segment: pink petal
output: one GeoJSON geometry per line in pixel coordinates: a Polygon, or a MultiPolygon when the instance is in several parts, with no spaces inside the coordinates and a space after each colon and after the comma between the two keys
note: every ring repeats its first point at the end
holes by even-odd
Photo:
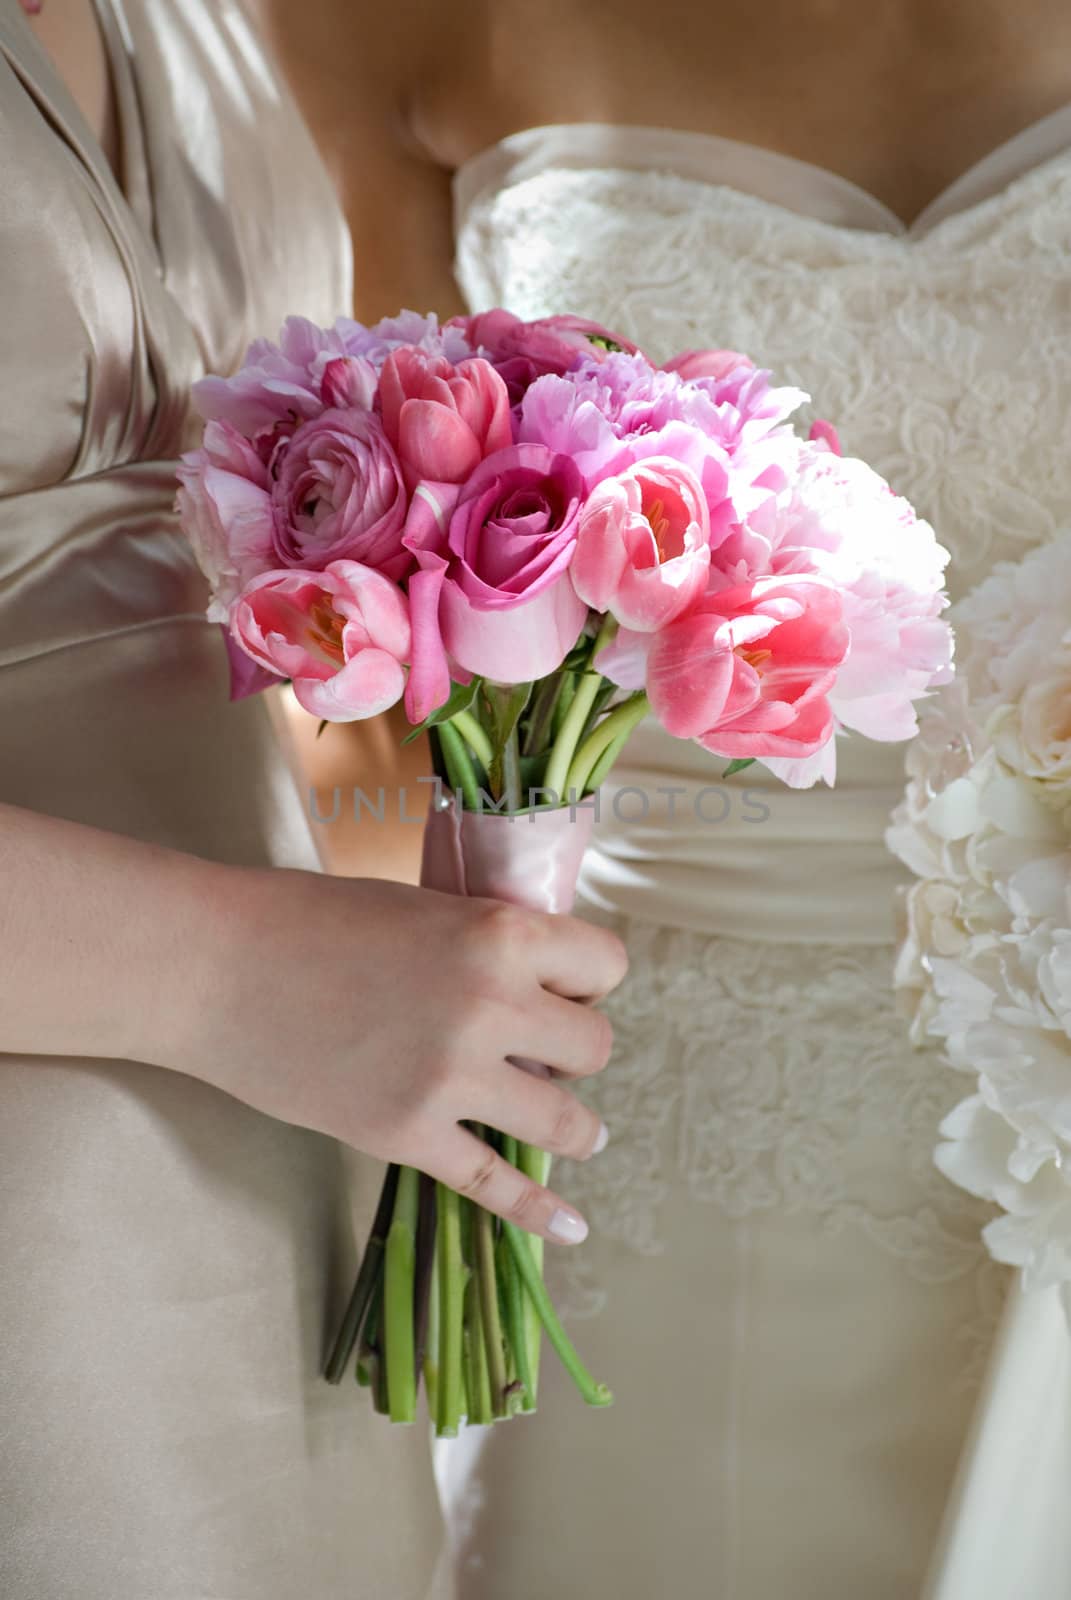
{"type": "Polygon", "coordinates": [[[476,609],[457,583],[448,579],[443,588],[441,609],[443,641],[451,656],[468,671],[504,683],[519,683],[553,673],[575,643],[587,618],[587,607],[577,596],[566,572],[533,598],[506,609],[476,609]]]}
{"type": "Polygon", "coordinates": [[[412,645],[411,667],[405,693],[406,714],[413,725],[419,725],[448,698],[450,691],[450,674],[439,621],[440,600],[446,564],[441,562],[417,572],[409,578],[408,591],[412,645]]]}
{"type": "Polygon", "coordinates": [[[350,721],[366,719],[387,710],[401,698],[405,687],[405,673],[397,659],[385,651],[366,649],[328,678],[294,677],[293,684],[295,696],[304,709],[317,716],[332,721],[350,721]]]}

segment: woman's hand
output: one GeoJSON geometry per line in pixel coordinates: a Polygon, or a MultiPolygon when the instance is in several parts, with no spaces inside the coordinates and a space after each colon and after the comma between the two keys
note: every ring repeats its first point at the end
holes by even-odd
{"type": "Polygon", "coordinates": [[[216,873],[224,943],[209,950],[196,990],[181,997],[179,1014],[163,1034],[176,1044],[150,1057],[203,1078],[272,1116],[328,1134],[375,1156],[419,1168],[520,1226],[559,1242],[580,1242],[588,1228],[575,1209],[510,1166],[461,1123],[480,1122],[560,1156],[583,1160],[602,1148],[607,1136],[598,1118],[563,1083],[531,1075],[508,1058],[535,1058],[566,1079],[587,1076],[605,1067],[611,1048],[611,1024],[586,1002],[600,999],[619,983],[627,967],[623,946],[610,932],[578,921],[381,881],[338,879],[294,871],[205,868],[216,873]]]}

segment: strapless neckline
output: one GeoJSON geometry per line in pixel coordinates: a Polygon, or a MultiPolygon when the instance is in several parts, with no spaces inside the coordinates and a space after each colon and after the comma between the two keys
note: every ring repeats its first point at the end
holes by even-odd
{"type": "Polygon", "coordinates": [[[1071,103],[1041,118],[990,151],[942,190],[909,224],[863,186],[832,170],[770,148],[714,134],[647,125],[589,122],[540,124],[520,130],[473,155],[457,168],[454,177],[455,231],[459,231],[471,206],[482,196],[554,168],[666,171],[674,176],[745,194],[776,207],[840,227],[911,242],[923,240],[946,219],[972,211],[1054,160],[1071,154],[1071,103]]]}

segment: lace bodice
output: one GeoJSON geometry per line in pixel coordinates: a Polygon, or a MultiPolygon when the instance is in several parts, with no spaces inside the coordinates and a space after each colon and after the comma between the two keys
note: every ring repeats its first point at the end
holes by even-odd
{"type": "MultiPolygon", "coordinates": [[[[566,310],[596,318],[638,342],[656,360],[695,346],[739,348],[811,394],[813,413],[835,420],[846,452],[862,456],[918,507],[953,553],[952,593],[972,587],[997,559],[1014,557],[1067,522],[1071,505],[1071,269],[1071,151],[1059,152],[961,210],[942,208],[922,228],[902,229],[875,201],[817,169],[791,162],[767,152],[758,173],[764,188],[793,197],[800,208],[723,185],[729,141],[657,134],[656,170],[642,170],[654,130],[590,128],[524,133],[463,170],[459,181],[458,271],[463,290],[476,309],[500,302],[524,317],[566,310]],[[618,148],[624,167],[609,165],[618,148]]],[[[1071,146],[1071,116],[1063,114],[1038,128],[1049,144],[1071,146]]]]}
{"type": "MultiPolygon", "coordinates": [[[[650,130],[577,127],[522,133],[463,169],[458,181],[458,278],[476,310],[498,302],[527,317],[566,311],[599,319],[661,360],[687,347],[739,348],[812,395],[811,413],[834,420],[846,451],[864,457],[919,508],[951,551],[950,589],[962,595],[999,560],[1049,538],[1071,515],[1071,119],[1067,111],[999,151],[907,228],[870,197],[829,173],[727,141],[650,130]]],[[[889,990],[895,874],[881,836],[902,784],[902,748],[858,745],[841,789],[804,798],[762,791],[772,819],[746,827],[734,795],[734,821],[721,829],[691,825],[687,802],[635,822],[604,814],[584,883],[588,898],[610,915],[625,914],[634,970],[612,1011],[619,1041],[612,1070],[595,1094],[615,1136],[609,1152],[569,1179],[598,1232],[646,1253],[665,1249],[664,1202],[677,1174],[692,1199],[713,1202],[729,1219],[806,1212],[829,1234],[861,1233],[923,1285],[978,1276],[978,1292],[991,1311],[997,1300],[977,1239],[983,1209],[957,1195],[931,1165],[937,1125],[958,1092],[936,1057],[910,1051],[889,990]]],[[[647,726],[629,751],[620,781],[642,788],[668,776],[716,784],[721,771],[647,726]]],[[[606,1299],[596,1270],[570,1262],[570,1303],[595,1312],[606,1299]]]]}

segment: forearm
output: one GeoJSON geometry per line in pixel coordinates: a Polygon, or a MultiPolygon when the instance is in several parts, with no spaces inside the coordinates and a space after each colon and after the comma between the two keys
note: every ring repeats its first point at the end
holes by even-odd
{"type": "Polygon", "coordinates": [[[183,1019],[202,1000],[214,934],[224,927],[230,877],[237,870],[77,824],[0,804],[0,1052],[147,1059],[165,1065],[170,1041],[179,1059],[183,1019]]]}

